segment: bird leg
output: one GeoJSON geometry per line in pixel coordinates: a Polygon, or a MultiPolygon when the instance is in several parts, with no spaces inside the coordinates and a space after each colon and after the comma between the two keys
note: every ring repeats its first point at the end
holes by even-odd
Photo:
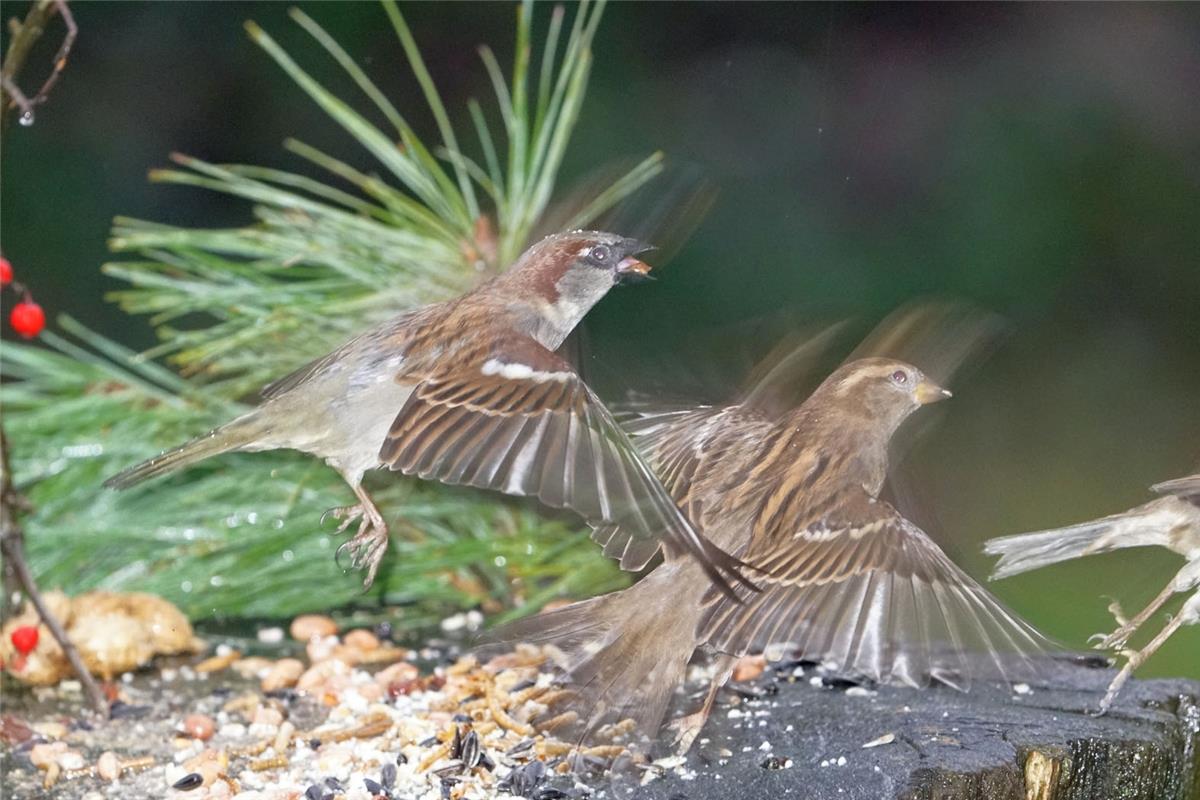
{"type": "Polygon", "coordinates": [[[1142,650],[1129,653],[1126,663],[1110,684],[1106,693],[1099,706],[1099,714],[1106,713],[1119,692],[1132,673],[1155,653],[1180,626],[1187,624],[1196,624],[1200,619],[1200,592],[1196,592],[1184,605],[1180,610],[1156,636],[1142,650]]]}
{"type": "Polygon", "coordinates": [[[353,490],[360,503],[354,505],[331,509],[325,514],[341,521],[336,533],[341,534],[357,519],[359,524],[355,535],[342,544],[337,550],[338,556],[345,550],[351,554],[351,566],[355,569],[367,569],[367,575],[364,581],[364,590],[369,589],[373,582],[379,566],[389,544],[388,528],[376,506],[361,485],[354,485],[353,490]]]}
{"type": "Polygon", "coordinates": [[[1115,630],[1093,645],[1096,649],[1122,649],[1129,638],[1177,592],[1176,581],[1173,580],[1140,612],[1130,620],[1124,622],[1115,630]]]}
{"type": "Polygon", "coordinates": [[[723,655],[718,658],[714,675],[712,679],[703,705],[699,711],[673,720],[668,726],[676,731],[674,742],[678,756],[686,754],[711,714],[719,690],[728,682],[737,660],[734,656],[723,655]]]}

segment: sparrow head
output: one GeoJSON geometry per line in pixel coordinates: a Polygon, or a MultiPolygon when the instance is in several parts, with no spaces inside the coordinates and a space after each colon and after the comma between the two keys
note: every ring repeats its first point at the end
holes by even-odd
{"type": "Polygon", "coordinates": [[[889,435],[914,411],[921,406],[951,397],[951,392],[937,385],[911,364],[896,360],[883,358],[864,358],[847,363],[834,372],[819,388],[816,394],[829,399],[838,407],[853,411],[856,416],[866,417],[889,435]]]}
{"type": "Polygon", "coordinates": [[[529,248],[503,278],[517,299],[531,303],[541,318],[539,326],[545,334],[543,343],[555,349],[592,307],[616,284],[645,278],[651,268],[635,256],[653,248],[636,240],[605,232],[575,231],[549,236],[529,248]]]}

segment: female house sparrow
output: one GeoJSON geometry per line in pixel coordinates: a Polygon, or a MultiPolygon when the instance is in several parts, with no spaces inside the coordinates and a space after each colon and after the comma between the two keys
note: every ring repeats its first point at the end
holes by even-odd
{"type": "Polygon", "coordinates": [[[357,534],[342,546],[350,549],[355,567],[367,569],[366,586],[370,586],[389,541],[386,523],[361,484],[364,471],[381,466],[425,479],[537,497],[549,506],[572,509],[588,521],[596,541],[628,571],[642,568],[663,544],[672,555],[690,554],[709,577],[728,591],[728,579],[740,580],[736,562],[700,536],[676,506],[596,395],[584,384],[572,366],[553,353],[593,306],[618,282],[645,275],[651,268],[634,256],[650,248],[612,233],[572,232],[547,237],[527,250],[510,270],[456,299],[411,310],[353,339],[335,351],[263,389],[264,404],[213,431],[110,478],[105,485],[121,489],[224,452],[294,449],[322,458],[343,475],[359,502],[331,512],[343,521],[340,531],[359,519],[357,534]]]}
{"type": "Polygon", "coordinates": [[[707,718],[718,688],[728,680],[736,656],[765,651],[771,658],[795,651],[806,659],[835,662],[841,670],[880,681],[922,686],[935,679],[960,688],[981,674],[1010,675],[1025,668],[1043,640],[950,561],[930,538],[879,496],[887,472],[889,439],[916,408],[951,396],[908,363],[872,357],[848,363],[831,374],[803,404],[774,420],[748,403],[646,416],[627,425],[679,505],[708,537],[747,564],[763,591],[738,603],[709,590],[692,564],[671,558],[633,587],[515,623],[499,637],[545,644],[564,670],[571,697],[558,720],[583,722],[582,738],[604,723],[632,718],[643,734],[653,735],[694,651],[703,646],[722,654],[702,711],[675,722],[685,751],[707,718]]]}
{"type": "MultiPolygon", "coordinates": [[[[1175,594],[1200,587],[1200,474],[1155,484],[1151,490],[1164,496],[1124,512],[1063,528],[995,538],[985,543],[985,553],[1002,556],[990,578],[998,579],[1069,559],[1131,547],[1163,546],[1184,557],[1187,562],[1162,591],[1135,618],[1122,622],[1117,629],[1100,640],[1096,646],[1105,649],[1123,649],[1129,638],[1175,594]]],[[[1112,682],[1100,704],[1101,714],[1107,710],[1133,671],[1143,663],[1181,626],[1200,623],[1200,592],[1199,588],[1184,604],[1179,613],[1142,649],[1129,654],[1127,662],[1112,682]]]]}

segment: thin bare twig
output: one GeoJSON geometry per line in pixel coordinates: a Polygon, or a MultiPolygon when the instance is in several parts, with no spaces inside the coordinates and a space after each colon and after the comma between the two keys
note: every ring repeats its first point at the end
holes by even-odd
{"type": "MultiPolygon", "coordinates": [[[[0,72],[0,129],[12,105],[21,108],[23,115],[32,113],[32,107],[44,101],[66,65],[68,55],[79,30],[64,0],[37,0],[22,23],[16,24],[0,72]],[[36,41],[40,38],[48,22],[56,12],[63,18],[67,33],[56,55],[52,72],[32,99],[26,97],[16,84],[16,79],[36,41]]],[[[100,715],[107,717],[111,707],[57,618],[46,605],[27,564],[24,549],[24,533],[18,521],[19,513],[30,510],[28,502],[16,489],[13,481],[6,434],[0,423],[0,551],[4,560],[3,600],[6,607],[15,583],[29,600],[59,645],[80,681],[92,706],[100,715]]]]}
{"type": "Polygon", "coordinates": [[[107,717],[110,707],[102,691],[82,661],[77,650],[68,637],[60,622],[46,605],[28,568],[24,553],[24,534],[17,520],[17,510],[28,508],[28,503],[15,489],[12,479],[7,439],[2,424],[0,424],[0,550],[3,554],[6,572],[14,577],[59,645],[77,675],[92,706],[102,716],[107,717]]]}
{"type": "Polygon", "coordinates": [[[78,32],[78,27],[65,0],[37,0],[22,23],[14,23],[14,29],[7,54],[0,72],[0,124],[7,121],[8,112],[13,107],[20,108],[22,120],[29,124],[33,121],[34,106],[44,103],[66,66],[68,57],[78,32]],[[44,32],[46,25],[56,12],[61,16],[66,27],[66,33],[53,62],[52,71],[33,98],[27,97],[16,83],[17,76],[34,44],[44,32]]]}

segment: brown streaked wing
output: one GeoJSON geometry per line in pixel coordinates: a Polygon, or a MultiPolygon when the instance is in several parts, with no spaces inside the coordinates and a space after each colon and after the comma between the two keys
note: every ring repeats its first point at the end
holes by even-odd
{"type": "Polygon", "coordinates": [[[929,537],[890,506],[859,489],[842,496],[837,510],[800,529],[796,537],[761,537],[743,559],[753,568],[764,572],[757,576],[763,591],[739,606],[709,591],[700,630],[702,640],[719,651],[736,655],[772,651],[835,664],[842,673],[921,687],[933,679],[964,689],[975,678],[1023,679],[1036,674],[1037,660],[1051,644],[954,564],[929,537]]]}
{"type": "Polygon", "coordinates": [[[396,354],[407,352],[415,339],[419,339],[424,332],[421,325],[440,316],[443,310],[438,306],[428,306],[406,312],[358,335],[331,352],[309,362],[260,389],[260,396],[263,401],[274,399],[302,385],[335,367],[366,345],[378,351],[378,360],[383,360],[396,354]]]}
{"type": "Polygon", "coordinates": [[[645,413],[623,424],[677,503],[687,509],[693,500],[692,493],[698,480],[717,464],[727,474],[734,466],[723,459],[730,443],[763,441],[774,427],[774,423],[760,412],[739,406],[707,407],[658,413],[645,413]]]}
{"type": "Polygon", "coordinates": [[[729,580],[744,583],[735,560],[701,537],[678,508],[606,408],[578,376],[570,364],[528,337],[512,332],[491,349],[459,359],[447,369],[416,376],[419,382],[393,423],[380,451],[381,462],[394,470],[427,479],[496,490],[515,495],[535,496],[550,506],[571,509],[585,518],[608,556],[618,559],[623,569],[641,570],[664,544],[668,552],[694,555],[723,592],[730,592],[729,580]]]}

